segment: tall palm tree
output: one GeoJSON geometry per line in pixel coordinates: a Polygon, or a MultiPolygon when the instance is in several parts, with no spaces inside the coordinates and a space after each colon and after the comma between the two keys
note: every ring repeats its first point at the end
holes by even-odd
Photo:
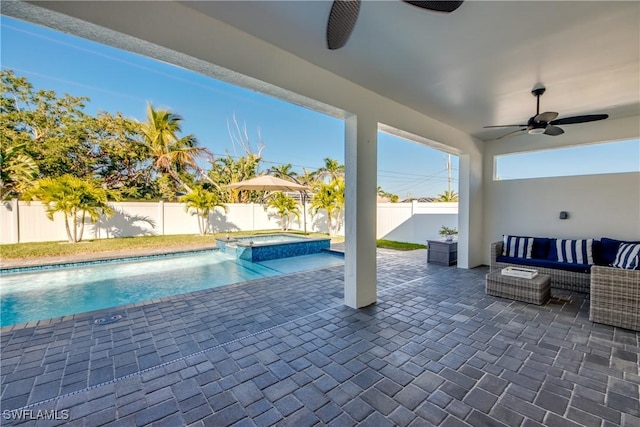
{"type": "Polygon", "coordinates": [[[94,222],[98,220],[101,215],[112,216],[113,210],[108,204],[108,195],[114,195],[96,184],[68,174],[53,178],[44,178],[36,182],[25,194],[25,199],[29,201],[36,199],[44,203],[48,219],[53,220],[55,213],[62,213],[64,217],[65,228],[69,243],[76,243],[82,240],[84,225],[87,215],[94,222]]]}
{"type": "Polygon", "coordinates": [[[201,172],[195,159],[208,152],[206,148],[198,146],[198,142],[195,136],[191,134],[181,137],[177,137],[181,130],[182,117],[167,110],[156,110],[150,103],[147,108],[147,122],[140,124],[142,134],[154,167],[158,172],[169,174],[179,186],[190,192],[191,188],[185,183],[180,174],[190,168],[196,171],[201,172]]]}
{"type": "Polygon", "coordinates": [[[337,160],[329,158],[324,158],[325,165],[317,170],[316,175],[318,180],[327,180],[332,181],[344,178],[345,169],[344,165],[341,165],[337,160]]]}
{"type": "Polygon", "coordinates": [[[282,179],[291,178],[297,182],[296,176],[297,178],[298,174],[292,170],[292,163],[282,164],[278,166],[272,166],[268,171],[268,173],[279,178],[284,178],[282,179]]]}
{"type": "MultiPolygon", "coordinates": [[[[317,180],[315,171],[309,171],[303,167],[303,172],[293,179],[298,183],[307,187],[311,188],[316,180],[317,180]]],[[[303,220],[304,224],[303,228],[305,236],[307,233],[307,202],[310,196],[308,189],[300,192],[301,196],[301,200],[303,209],[303,220]]]]}
{"type": "Polygon", "coordinates": [[[179,201],[186,204],[185,210],[188,212],[193,211],[198,217],[198,221],[199,231],[201,235],[206,235],[210,230],[210,213],[217,207],[223,207],[226,211],[226,206],[219,202],[218,194],[206,190],[200,186],[193,189],[190,193],[179,198],[179,201]]]}

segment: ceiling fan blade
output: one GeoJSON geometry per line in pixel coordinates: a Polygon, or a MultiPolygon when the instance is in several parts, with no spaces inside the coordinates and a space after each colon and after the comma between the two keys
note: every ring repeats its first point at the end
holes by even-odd
{"type": "Polygon", "coordinates": [[[547,123],[553,120],[557,117],[559,113],[555,112],[546,112],[538,114],[533,118],[537,122],[547,122],[547,123]]]}
{"type": "Polygon", "coordinates": [[[528,125],[526,124],[515,124],[511,125],[503,125],[487,126],[482,127],[484,128],[494,128],[513,127],[525,127],[528,125]]]}
{"type": "Polygon", "coordinates": [[[563,134],[564,130],[561,128],[556,126],[550,125],[548,126],[547,126],[544,132],[545,135],[553,136],[557,136],[563,134]]]}
{"type": "Polygon", "coordinates": [[[524,128],[522,129],[521,129],[508,133],[497,138],[495,139],[498,140],[499,140],[507,138],[515,135],[525,131],[528,129],[524,128]]]}
{"type": "Polygon", "coordinates": [[[418,7],[434,11],[449,13],[455,11],[464,1],[419,1],[403,0],[405,2],[418,7]]]}
{"type": "Polygon", "coordinates": [[[550,125],[559,125],[576,124],[589,122],[601,120],[609,118],[608,114],[596,114],[594,115],[586,115],[578,116],[563,118],[549,122],[550,125]]]}
{"type": "Polygon", "coordinates": [[[329,16],[326,35],[328,49],[335,50],[344,46],[348,40],[355,26],[358,17],[361,1],[359,0],[334,0],[329,16]]]}

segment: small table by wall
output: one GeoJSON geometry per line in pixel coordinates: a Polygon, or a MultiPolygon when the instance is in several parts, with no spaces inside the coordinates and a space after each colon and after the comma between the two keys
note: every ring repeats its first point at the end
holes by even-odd
{"type": "Polygon", "coordinates": [[[452,241],[440,240],[428,240],[428,257],[427,262],[437,264],[449,266],[453,265],[457,263],[457,241],[453,240],[452,241]]]}

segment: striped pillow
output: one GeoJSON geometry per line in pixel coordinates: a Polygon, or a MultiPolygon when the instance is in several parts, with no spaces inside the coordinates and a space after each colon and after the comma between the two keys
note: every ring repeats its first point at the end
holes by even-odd
{"type": "Polygon", "coordinates": [[[590,265],[593,264],[593,257],[592,253],[593,239],[568,240],[562,239],[556,239],[556,245],[557,257],[559,262],[578,264],[586,264],[590,265]]]}
{"type": "Polygon", "coordinates": [[[640,244],[621,243],[618,249],[615,261],[612,265],[614,267],[626,269],[631,269],[640,270],[640,244]]]}
{"type": "Polygon", "coordinates": [[[526,237],[512,236],[504,235],[503,238],[503,251],[502,255],[505,256],[521,258],[531,258],[533,242],[533,237],[526,237]]]}

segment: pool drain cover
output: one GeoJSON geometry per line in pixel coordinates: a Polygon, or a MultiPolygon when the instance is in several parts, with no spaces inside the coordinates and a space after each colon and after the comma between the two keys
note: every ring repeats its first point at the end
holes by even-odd
{"type": "Polygon", "coordinates": [[[115,315],[113,316],[96,319],[93,323],[97,325],[102,325],[114,323],[122,319],[122,315],[115,315]]]}

